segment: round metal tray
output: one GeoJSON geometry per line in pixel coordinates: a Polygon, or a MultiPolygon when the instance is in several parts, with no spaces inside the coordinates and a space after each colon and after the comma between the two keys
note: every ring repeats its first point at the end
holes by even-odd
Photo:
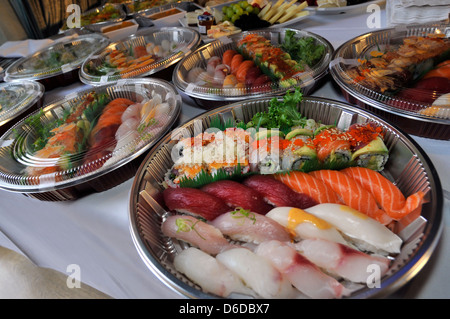
{"type": "Polygon", "coordinates": [[[448,25],[414,25],[401,28],[390,28],[364,34],[348,41],[335,50],[330,66],[330,71],[331,75],[340,88],[346,99],[350,102],[367,109],[377,114],[390,122],[395,123],[406,132],[415,135],[438,139],[450,139],[450,114],[446,117],[427,115],[420,112],[430,106],[430,105],[417,101],[406,100],[401,97],[393,96],[372,90],[356,82],[348,73],[350,68],[358,64],[357,60],[362,58],[373,50],[380,50],[380,48],[399,45],[405,37],[414,36],[423,36],[430,33],[443,33],[448,39],[450,36],[450,26],[448,25]]]}
{"type": "MultiPolygon", "coordinates": [[[[299,111],[305,116],[325,124],[336,124],[344,130],[354,123],[364,123],[372,120],[385,130],[385,143],[390,152],[390,157],[382,174],[397,185],[404,194],[408,195],[420,190],[428,191],[427,202],[422,209],[421,215],[416,218],[405,218],[397,222],[395,231],[403,240],[401,252],[391,263],[389,271],[381,280],[380,288],[369,288],[365,286],[352,294],[349,298],[365,298],[384,297],[394,292],[412,279],[425,265],[431,256],[442,232],[443,222],[443,196],[440,181],[431,161],[421,148],[407,135],[397,128],[369,112],[357,109],[345,103],[314,97],[306,97],[298,106],[299,111]]],[[[169,214],[147,197],[142,195],[143,191],[154,199],[156,203],[161,203],[161,195],[165,174],[173,165],[171,150],[178,141],[180,136],[184,137],[195,132],[201,132],[209,127],[212,119],[218,116],[225,123],[230,119],[249,121],[256,112],[267,110],[270,98],[260,98],[225,106],[208,112],[190,121],[162,139],[150,151],[137,172],[131,189],[129,207],[130,231],[136,248],[145,265],[168,287],[181,295],[191,298],[216,298],[216,296],[206,293],[197,285],[176,270],[173,264],[174,256],[187,247],[186,243],[163,236],[160,225],[169,214]]]]}
{"type": "MultiPolygon", "coordinates": [[[[52,103],[24,118],[4,134],[0,139],[0,188],[9,191],[22,193],[29,197],[45,200],[58,201],[75,199],[89,193],[103,191],[117,185],[133,176],[141,162],[143,154],[165,134],[173,125],[179,116],[181,107],[181,98],[174,87],[166,81],[155,79],[136,79],[131,81],[127,80],[121,80],[112,85],[93,88],[74,93],[61,100],[52,103]],[[92,92],[104,95],[110,100],[125,98],[137,103],[148,101],[158,93],[164,102],[168,102],[168,106],[155,122],[155,125],[136,130],[136,134],[126,133],[113,145],[109,142],[92,150],[87,149],[75,150],[68,157],[63,154],[56,157],[52,155],[48,156],[34,152],[32,146],[36,139],[36,134],[40,127],[62,120],[70,109],[84,102],[92,92]],[[27,122],[27,119],[37,114],[39,123],[27,122]],[[55,171],[54,165],[58,166],[55,171]]],[[[91,128],[84,135],[89,139],[91,128]]]]}
{"type": "Polygon", "coordinates": [[[332,45],[325,39],[320,36],[310,32],[299,30],[283,28],[273,29],[247,31],[217,40],[207,44],[199,48],[184,58],[176,67],[173,76],[173,82],[178,89],[193,98],[205,101],[204,105],[211,101],[230,102],[251,98],[256,98],[271,95],[282,94],[294,87],[274,88],[270,91],[260,92],[248,92],[248,90],[237,90],[233,88],[211,88],[190,82],[188,78],[189,72],[195,68],[200,67],[206,70],[208,59],[214,56],[222,57],[223,53],[229,49],[236,49],[238,42],[244,37],[249,34],[257,34],[271,40],[271,43],[276,46],[280,45],[284,40],[286,30],[291,30],[295,32],[297,38],[310,37],[314,38],[317,43],[325,46],[325,53],[319,62],[309,70],[301,73],[298,79],[301,81],[300,85],[302,92],[306,95],[311,93],[318,83],[328,72],[328,68],[333,51],[332,45]]]}
{"type": "Polygon", "coordinates": [[[7,68],[5,76],[5,81],[20,80],[33,80],[38,81],[44,85],[47,90],[61,86],[65,86],[79,80],[79,68],[88,56],[98,50],[107,46],[111,42],[105,37],[98,34],[84,34],[71,39],[59,41],[27,57],[21,58],[7,68]],[[63,54],[73,50],[79,54],[73,58],[75,59],[70,58],[68,63],[54,66],[43,66],[41,68],[39,63],[43,60],[48,59],[52,54],[59,53],[63,54]],[[32,65],[37,65],[36,69],[31,69],[32,65]]]}
{"type": "Polygon", "coordinates": [[[113,43],[99,51],[85,60],[80,70],[80,79],[83,83],[91,85],[103,85],[107,83],[114,82],[122,78],[128,78],[143,77],[160,72],[174,65],[187,55],[198,47],[201,41],[200,35],[197,31],[187,28],[171,27],[173,28],[164,28],[157,30],[148,30],[134,34],[122,41],[113,43]],[[111,50],[127,51],[138,46],[145,46],[151,42],[158,46],[164,40],[177,43],[177,48],[169,55],[153,63],[121,75],[105,75],[99,76],[91,73],[88,67],[92,68],[96,68],[105,62],[105,58],[111,50]]]}

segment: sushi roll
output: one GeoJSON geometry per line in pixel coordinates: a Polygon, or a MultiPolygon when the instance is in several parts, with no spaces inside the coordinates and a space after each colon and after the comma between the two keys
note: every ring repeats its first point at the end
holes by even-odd
{"type": "Polygon", "coordinates": [[[333,126],[323,126],[317,130],[316,130],[313,142],[316,148],[318,161],[319,160],[323,166],[323,167],[330,168],[348,167],[352,157],[351,145],[345,132],[333,126]]]}
{"type": "Polygon", "coordinates": [[[254,141],[250,145],[250,150],[249,148],[251,170],[258,173],[263,174],[273,174],[278,172],[282,170],[281,161],[281,151],[284,146],[280,146],[285,140],[279,136],[270,136],[273,134],[272,130],[267,132],[263,130],[259,132],[254,141]],[[260,132],[265,134],[265,136],[261,136],[260,132]]]}
{"type": "Polygon", "coordinates": [[[304,129],[297,129],[293,130],[286,135],[286,139],[290,142],[289,146],[283,149],[282,156],[282,169],[287,171],[292,170],[304,170],[309,166],[316,165],[318,158],[316,149],[312,139],[313,133],[310,129],[302,128],[304,129]]]}

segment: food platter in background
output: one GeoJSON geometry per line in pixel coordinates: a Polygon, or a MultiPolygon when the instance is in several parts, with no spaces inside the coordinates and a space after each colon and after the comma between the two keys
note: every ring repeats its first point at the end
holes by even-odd
{"type": "Polygon", "coordinates": [[[342,5],[342,3],[348,3],[344,0],[322,0],[323,3],[321,7],[317,6],[310,5],[305,9],[316,14],[321,15],[349,14],[361,12],[366,12],[369,5],[375,5],[384,6],[387,0],[379,0],[359,1],[355,4],[347,5],[342,5]],[[337,6],[340,2],[342,6],[337,6]]]}
{"type": "Polygon", "coordinates": [[[120,80],[113,84],[87,89],[73,93],[38,110],[16,123],[0,138],[0,189],[24,194],[29,197],[44,201],[63,201],[76,199],[91,193],[105,191],[131,178],[135,173],[142,160],[143,154],[165,134],[169,131],[179,116],[181,108],[181,98],[174,87],[167,81],[155,79],[135,79],[131,80],[120,80]]]}
{"type": "Polygon", "coordinates": [[[330,73],[347,100],[363,108],[367,109],[396,124],[408,133],[419,136],[445,140],[450,139],[450,102],[448,98],[450,91],[450,82],[448,68],[448,63],[450,56],[450,27],[447,23],[439,25],[413,25],[402,28],[391,28],[367,33],[350,40],[339,47],[334,53],[330,68],[330,73]],[[414,59],[409,58],[413,53],[414,59]],[[393,61],[388,63],[382,61],[393,61]]]}
{"type": "MultiPolygon", "coordinates": [[[[382,174],[397,185],[407,195],[421,189],[427,190],[427,200],[423,207],[420,215],[398,221],[393,231],[403,240],[400,253],[393,256],[388,269],[381,279],[377,288],[372,288],[364,284],[357,286],[348,298],[367,298],[386,297],[409,282],[425,265],[434,251],[442,230],[442,191],[439,179],[431,162],[424,152],[408,135],[375,115],[345,103],[314,97],[304,97],[298,108],[300,113],[323,124],[334,124],[343,129],[347,129],[351,124],[373,122],[382,127],[385,142],[390,154],[382,174]]],[[[180,295],[190,298],[218,298],[219,296],[202,289],[199,282],[203,281],[199,276],[198,283],[181,271],[173,262],[180,253],[193,246],[186,241],[164,235],[162,225],[174,212],[168,210],[164,202],[163,191],[168,187],[167,180],[168,173],[173,169],[174,155],[178,155],[176,147],[181,138],[199,134],[212,127],[217,128],[217,119],[224,125],[230,123],[249,122],[256,113],[267,111],[273,97],[248,100],[221,107],[203,114],[163,137],[161,141],[150,150],[135,177],[130,195],[129,210],[130,231],[137,251],[145,264],[161,282],[180,295]]],[[[243,298],[239,292],[228,296],[230,298],[243,298]]],[[[230,244],[242,244],[242,242],[234,240],[230,244]]],[[[250,250],[256,245],[249,245],[250,250]]],[[[231,292],[221,290],[225,294],[231,292]]]]}

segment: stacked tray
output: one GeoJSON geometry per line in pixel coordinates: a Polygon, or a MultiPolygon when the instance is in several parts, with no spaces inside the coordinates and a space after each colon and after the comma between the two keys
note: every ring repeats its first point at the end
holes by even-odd
{"type": "Polygon", "coordinates": [[[436,68],[450,62],[450,25],[415,25],[388,29],[367,33],[357,37],[345,43],[335,51],[330,67],[330,72],[333,78],[340,87],[347,100],[373,112],[398,125],[408,133],[419,136],[437,139],[450,139],[450,79],[448,74],[436,76],[436,68]],[[389,60],[394,55],[392,63],[385,67],[370,69],[372,61],[383,63],[384,56],[389,60]],[[366,65],[371,71],[367,77],[361,71],[366,65]],[[419,59],[419,55],[425,57],[416,63],[408,63],[410,59],[419,59]],[[389,68],[393,65],[399,66],[393,74],[389,68]],[[387,73],[387,77],[379,76],[387,73]],[[434,43],[436,47],[430,48],[434,43]],[[407,54],[413,54],[412,58],[407,54]]]}
{"type": "Polygon", "coordinates": [[[103,85],[124,78],[144,77],[149,75],[160,76],[164,78],[164,74],[171,77],[174,65],[185,56],[197,48],[201,40],[198,32],[188,28],[163,28],[158,30],[146,30],[135,34],[121,41],[111,44],[107,47],[98,51],[93,55],[84,61],[80,71],[80,80],[84,83],[91,85],[103,85]],[[110,57],[111,52],[123,52],[132,56],[137,54],[136,47],[141,47],[144,51],[140,57],[142,63],[137,63],[135,67],[122,71],[119,70],[118,64],[112,67],[110,57]]]}
{"type": "MultiPolygon", "coordinates": [[[[333,49],[332,45],[325,39],[313,33],[300,30],[279,28],[281,29],[255,30],[249,31],[222,38],[210,43],[206,44],[187,56],[176,66],[173,78],[173,82],[180,91],[193,98],[201,107],[208,108],[217,104],[211,102],[228,103],[244,99],[281,94],[296,87],[300,87],[305,95],[312,93],[320,81],[328,72],[328,66],[331,60],[333,49]],[[297,74],[293,77],[295,84],[292,85],[282,86],[280,81],[276,80],[269,86],[265,84],[261,86],[251,87],[246,84],[242,87],[238,88],[234,87],[229,88],[225,86],[225,82],[217,82],[214,78],[214,73],[204,72],[208,70],[208,61],[217,57],[221,58],[226,51],[232,49],[236,50],[240,40],[249,35],[254,35],[261,36],[269,40],[272,45],[276,47],[282,44],[287,31],[294,32],[296,38],[312,38],[317,45],[323,46],[324,50],[321,58],[310,67],[306,65],[303,72],[297,74]]],[[[230,74],[230,66],[228,66],[227,74],[230,74]]],[[[267,74],[263,71],[262,75],[267,74]]]]}
{"type": "MultiPolygon", "coordinates": [[[[442,218],[443,200],[441,185],[432,163],[425,153],[410,137],[394,126],[369,112],[359,110],[348,104],[320,98],[307,97],[297,106],[301,114],[324,124],[335,124],[343,130],[355,123],[376,122],[385,132],[384,140],[390,154],[390,158],[382,172],[383,176],[394,182],[406,196],[419,190],[428,191],[427,202],[423,205],[421,214],[399,220],[393,230],[403,241],[400,254],[393,256],[388,272],[381,279],[379,287],[373,288],[363,285],[351,294],[348,298],[362,298],[385,297],[404,285],[414,277],[425,265],[432,254],[441,234],[443,222],[442,218]]],[[[260,98],[221,107],[201,115],[166,136],[152,148],[136,174],[130,196],[130,227],[134,244],[145,265],[168,287],[181,295],[191,298],[216,298],[216,295],[203,291],[199,286],[174,267],[174,258],[183,250],[191,246],[187,242],[163,235],[161,225],[172,213],[163,209],[164,201],[162,196],[167,172],[173,167],[174,149],[181,137],[185,138],[206,131],[218,117],[225,124],[231,120],[247,122],[258,112],[267,111],[271,98],[260,98]]]]}
{"type": "Polygon", "coordinates": [[[98,34],[84,34],[65,40],[61,40],[29,56],[20,59],[8,67],[5,73],[5,81],[20,80],[34,80],[43,84],[47,90],[71,84],[79,80],[79,68],[88,56],[100,49],[105,47],[111,42],[105,37],[98,34]]]}
{"type": "Polygon", "coordinates": [[[132,81],[121,80],[114,84],[86,90],[72,94],[61,100],[48,105],[25,118],[12,127],[0,138],[0,188],[8,191],[19,192],[36,199],[48,201],[72,200],[93,192],[101,192],[119,184],[133,176],[141,162],[141,156],[169,130],[179,116],[181,105],[181,99],[173,86],[166,81],[154,79],[136,79],[132,81]]]}

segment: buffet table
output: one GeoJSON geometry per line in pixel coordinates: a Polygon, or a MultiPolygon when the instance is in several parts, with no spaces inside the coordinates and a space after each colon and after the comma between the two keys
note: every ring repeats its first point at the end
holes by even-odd
{"type": "MultiPolygon", "coordinates": [[[[81,281],[115,298],[183,298],[161,283],[142,261],[133,243],[130,233],[128,212],[130,191],[134,179],[130,179],[122,184],[102,193],[93,194],[71,202],[44,202],[29,198],[21,194],[0,191],[0,245],[23,254],[38,266],[51,268],[69,275],[74,264],[79,266],[81,281]]],[[[414,140],[422,147],[433,163],[439,175],[444,192],[444,225],[441,239],[430,260],[422,271],[407,285],[392,296],[392,298],[450,298],[450,278],[448,274],[450,270],[450,174],[449,166],[450,154],[450,142],[430,139],[413,136],[414,140]]],[[[361,12],[332,15],[314,15],[290,27],[307,30],[325,37],[336,48],[344,42],[358,35],[372,30],[369,22],[372,12],[361,12]]],[[[333,83],[331,77],[327,77],[325,82],[311,95],[341,101],[345,101],[340,91],[333,83]]],[[[182,112],[177,124],[181,124],[205,111],[187,96],[183,96],[182,112]]],[[[57,98],[61,98],[72,92],[86,88],[83,84],[77,83],[67,87],[57,88],[45,94],[45,105],[57,98]]],[[[385,15],[382,9],[379,22],[381,27],[386,27],[385,15]]]]}

